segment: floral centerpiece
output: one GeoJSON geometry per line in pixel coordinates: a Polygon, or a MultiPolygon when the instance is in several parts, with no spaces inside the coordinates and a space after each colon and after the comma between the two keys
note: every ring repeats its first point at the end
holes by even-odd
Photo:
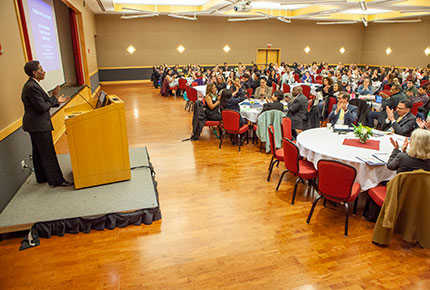
{"type": "Polygon", "coordinates": [[[353,124],[354,129],[353,130],[354,135],[360,139],[358,140],[362,143],[366,143],[370,136],[373,136],[372,128],[371,128],[367,126],[363,126],[360,122],[358,126],[356,126],[353,124]]]}

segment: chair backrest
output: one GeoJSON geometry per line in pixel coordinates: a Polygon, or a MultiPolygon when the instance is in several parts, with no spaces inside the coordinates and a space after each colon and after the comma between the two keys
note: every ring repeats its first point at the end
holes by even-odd
{"type": "Polygon", "coordinates": [[[316,83],[321,84],[323,83],[322,79],[323,81],[323,77],[321,76],[316,76],[315,81],[316,79],[316,83]]]}
{"type": "Polygon", "coordinates": [[[356,176],[356,169],[350,165],[334,160],[320,159],[317,164],[318,178],[318,190],[320,194],[329,199],[336,201],[346,201],[350,197],[352,189],[356,176]]]}
{"type": "Polygon", "coordinates": [[[274,133],[274,129],[273,125],[269,125],[268,130],[269,139],[270,145],[270,149],[273,156],[275,156],[275,150],[276,152],[275,144],[274,133]]]}
{"type": "Polygon", "coordinates": [[[286,138],[290,140],[292,139],[292,123],[290,118],[286,117],[285,116],[282,120],[282,126],[283,138],[286,138]]]}
{"type": "Polygon", "coordinates": [[[299,159],[300,155],[299,154],[299,150],[296,144],[295,144],[287,138],[283,138],[284,159],[285,165],[286,167],[291,173],[296,174],[299,172],[299,159]]]}
{"type": "Polygon", "coordinates": [[[311,89],[310,86],[306,85],[299,85],[301,86],[303,90],[303,94],[309,99],[310,97],[310,93],[311,89]]]}
{"type": "Polygon", "coordinates": [[[181,78],[178,80],[179,88],[179,89],[184,90],[186,90],[187,82],[187,80],[183,78],[181,78]]]}
{"type": "Polygon", "coordinates": [[[337,103],[337,99],[334,97],[329,97],[328,106],[328,114],[330,114],[332,110],[334,105],[337,103]]]}
{"type": "Polygon", "coordinates": [[[315,82],[315,79],[313,75],[311,75],[312,84],[313,83],[315,82]]]}
{"type": "Polygon", "coordinates": [[[188,87],[187,94],[188,99],[192,102],[195,102],[197,99],[197,90],[191,87],[188,87]]]}
{"type": "Polygon", "coordinates": [[[229,133],[235,133],[239,130],[240,114],[239,112],[232,110],[223,110],[222,112],[223,128],[229,133]]]}
{"type": "Polygon", "coordinates": [[[423,102],[416,102],[418,103],[414,103],[411,109],[411,113],[416,116],[418,112],[418,108],[422,106],[423,106],[423,102]]]}
{"type": "Polygon", "coordinates": [[[274,82],[272,82],[272,95],[277,89],[277,84],[274,82]]]}
{"type": "Polygon", "coordinates": [[[283,83],[283,89],[284,95],[286,93],[290,93],[290,86],[287,84],[283,83]]]}
{"type": "Polygon", "coordinates": [[[424,84],[429,82],[429,80],[421,80],[420,83],[421,86],[425,85],[424,84]]]}
{"type": "Polygon", "coordinates": [[[299,82],[300,80],[300,75],[295,73],[294,76],[294,78],[295,82],[299,82]]]}
{"type": "Polygon", "coordinates": [[[193,87],[198,86],[198,83],[194,81],[194,82],[191,83],[192,88],[193,87]]]}
{"type": "Polygon", "coordinates": [[[245,91],[247,91],[247,97],[250,98],[252,97],[253,89],[251,88],[249,88],[245,91]]]}
{"type": "Polygon", "coordinates": [[[390,91],[391,87],[390,85],[386,84],[385,84],[383,88],[383,90],[387,90],[390,91]]]}

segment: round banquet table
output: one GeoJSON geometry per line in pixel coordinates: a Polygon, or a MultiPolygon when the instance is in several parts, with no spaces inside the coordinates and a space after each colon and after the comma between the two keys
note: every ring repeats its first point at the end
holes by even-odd
{"type": "Polygon", "coordinates": [[[360,184],[362,192],[378,185],[381,181],[390,180],[396,175],[396,172],[388,169],[385,165],[368,165],[356,157],[368,157],[377,152],[391,154],[393,147],[389,139],[391,136],[401,144],[403,143],[404,137],[397,135],[386,135],[379,137],[371,137],[371,140],[380,140],[379,151],[365,148],[361,148],[342,144],[345,138],[355,138],[351,131],[345,135],[340,135],[325,127],[307,130],[298,135],[296,143],[299,148],[301,156],[305,157],[314,164],[316,169],[318,161],[322,159],[331,159],[341,161],[354,167],[357,171],[356,182],[360,184]]]}

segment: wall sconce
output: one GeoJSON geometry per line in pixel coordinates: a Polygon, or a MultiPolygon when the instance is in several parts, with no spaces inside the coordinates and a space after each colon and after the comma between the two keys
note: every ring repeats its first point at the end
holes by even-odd
{"type": "Polygon", "coordinates": [[[428,56],[430,55],[430,47],[427,47],[424,51],[425,55],[428,56]]]}
{"type": "Polygon", "coordinates": [[[126,49],[128,51],[126,52],[130,52],[128,53],[132,55],[136,50],[136,49],[131,45],[126,49]]]}
{"type": "Polygon", "coordinates": [[[387,55],[390,55],[392,51],[390,47],[388,47],[385,52],[386,52],[387,55]]]}
{"type": "Polygon", "coordinates": [[[181,55],[183,53],[185,49],[182,45],[183,44],[179,45],[177,48],[177,50],[181,55]]]}
{"type": "Polygon", "coordinates": [[[342,46],[339,50],[340,53],[343,54],[345,53],[345,48],[343,47],[342,46]]]}
{"type": "Polygon", "coordinates": [[[307,55],[309,53],[311,49],[310,50],[309,46],[306,46],[304,50],[307,55]]]}
{"type": "Polygon", "coordinates": [[[232,49],[227,45],[225,45],[223,49],[225,53],[227,53],[232,49]]]}

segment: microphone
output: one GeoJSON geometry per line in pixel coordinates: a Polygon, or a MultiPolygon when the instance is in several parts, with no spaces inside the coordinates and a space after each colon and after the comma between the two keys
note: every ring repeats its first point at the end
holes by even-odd
{"type": "Polygon", "coordinates": [[[75,88],[69,87],[77,94],[88,104],[89,104],[92,109],[95,110],[95,107],[89,102],[88,102],[86,98],[81,95],[79,91],[74,89],[75,88]]]}

